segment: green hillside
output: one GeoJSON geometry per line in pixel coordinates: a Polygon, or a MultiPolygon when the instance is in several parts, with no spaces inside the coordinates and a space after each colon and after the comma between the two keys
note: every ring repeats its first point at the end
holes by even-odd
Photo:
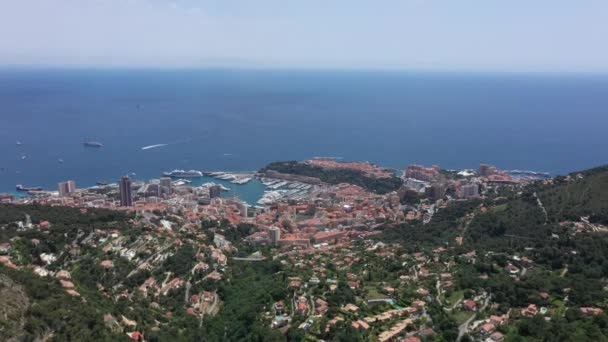
{"type": "Polygon", "coordinates": [[[578,221],[581,217],[585,216],[589,217],[590,222],[597,223],[608,224],[608,165],[577,173],[570,174],[568,178],[564,177],[555,178],[554,184],[541,187],[538,195],[546,209],[552,222],[558,222],[567,220],[572,221],[578,221]]]}

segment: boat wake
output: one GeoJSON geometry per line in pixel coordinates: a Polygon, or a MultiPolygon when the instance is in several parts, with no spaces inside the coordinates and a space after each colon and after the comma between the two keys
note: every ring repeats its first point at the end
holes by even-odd
{"type": "Polygon", "coordinates": [[[142,147],[141,150],[146,150],[155,148],[162,147],[169,145],[170,144],[154,144],[156,145],[151,145],[142,147]]]}
{"type": "Polygon", "coordinates": [[[192,141],[191,137],[187,139],[185,139],[173,142],[158,144],[150,145],[142,147],[141,150],[146,150],[173,145],[185,143],[192,141]]]}

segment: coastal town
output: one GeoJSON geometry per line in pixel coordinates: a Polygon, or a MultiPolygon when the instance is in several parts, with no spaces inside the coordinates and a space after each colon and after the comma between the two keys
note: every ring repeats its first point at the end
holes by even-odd
{"type": "Polygon", "coordinates": [[[367,1],[55,0],[5,0],[0,2],[0,342],[608,342],[608,0],[574,1],[441,1],[419,0],[367,1]]]}
{"type": "MultiPolygon", "coordinates": [[[[106,328],[134,341],[143,341],[163,330],[172,319],[185,315],[197,320],[201,326],[228,306],[226,291],[218,291],[218,283],[235,281],[235,269],[257,264],[277,263],[281,291],[255,314],[263,325],[282,335],[311,340],[327,340],[339,332],[372,341],[433,341],[448,330],[454,331],[448,339],[500,342],[512,331],[515,323],[527,317],[547,318],[566,314],[570,289],[533,291],[518,300],[518,306],[506,305],[507,300],[478,283],[493,278],[513,285],[531,276],[542,276],[552,272],[563,277],[569,266],[554,272],[536,263],[534,249],[512,249],[511,253],[479,250],[467,240],[467,230],[477,214],[504,210],[504,196],[533,183],[550,184],[554,181],[546,174],[522,171],[503,171],[484,163],[476,170],[445,170],[437,166],[408,165],[404,170],[391,170],[366,162],[345,162],[324,158],[304,161],[297,164],[325,172],[354,172],[368,180],[397,179],[399,186],[392,191],[375,192],[363,185],[340,182],[329,183],[320,178],[266,169],[253,173],[216,172],[209,176],[232,181],[235,187],[254,180],[260,182],[268,189],[256,204],[249,204],[236,197],[225,197],[225,186],[213,182],[193,187],[187,177],[198,177],[195,170],[143,182],[124,177],[115,184],[105,184],[79,189],[73,181],[59,182],[57,191],[32,190],[27,197],[0,196],[0,202],[9,204],[75,208],[82,216],[104,210],[126,215],[131,230],[123,230],[124,224],[110,224],[90,231],[67,234],[60,249],[39,238],[24,239],[23,234],[0,243],[0,261],[6,268],[30,270],[39,277],[55,279],[69,296],[84,301],[90,289],[81,284],[83,266],[102,275],[93,286],[98,295],[114,302],[145,303],[160,316],[143,322],[124,314],[103,313],[103,323],[106,328]],[[387,227],[405,225],[411,222],[443,235],[442,224],[455,228],[455,235],[438,243],[410,244],[386,237],[387,227]],[[464,213],[454,219],[449,216],[455,209],[464,213]],[[85,251],[94,251],[95,259],[85,257],[85,251]]],[[[9,225],[19,232],[35,232],[51,237],[56,224],[51,220],[38,220],[27,215],[9,225]]],[[[608,230],[604,225],[587,222],[561,222],[572,227],[572,234],[608,230]]],[[[597,306],[577,306],[579,314],[586,317],[603,316],[603,309],[597,306]]],[[[540,198],[536,198],[539,207],[546,212],[540,198]]]]}

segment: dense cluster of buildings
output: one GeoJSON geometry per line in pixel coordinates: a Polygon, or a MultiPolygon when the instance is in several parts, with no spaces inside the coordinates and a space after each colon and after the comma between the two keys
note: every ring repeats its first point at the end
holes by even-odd
{"type": "Polygon", "coordinates": [[[257,214],[247,221],[258,226],[260,230],[246,238],[253,243],[260,244],[271,244],[282,249],[289,249],[296,247],[307,249],[323,248],[328,245],[338,244],[343,241],[359,235],[368,233],[376,226],[389,220],[402,222],[405,218],[399,198],[396,194],[379,195],[368,192],[357,186],[346,184],[340,184],[335,186],[326,185],[318,187],[308,198],[295,202],[279,202],[268,206],[261,210],[253,208],[257,214]]]}
{"type": "MultiPolygon", "coordinates": [[[[135,225],[151,229],[156,233],[140,236],[134,241],[126,239],[119,231],[96,231],[80,243],[100,246],[109,258],[98,265],[110,273],[114,266],[113,257],[126,259],[137,264],[135,273],[156,268],[184,241],[180,233],[196,237],[197,250],[196,261],[189,274],[214,281],[222,279],[233,246],[217,229],[211,242],[200,229],[208,222],[227,222],[234,227],[244,223],[253,227],[244,239],[253,245],[267,245],[286,268],[291,296],[274,304],[271,327],[279,329],[288,326],[299,317],[304,319],[298,327],[314,335],[314,325],[323,317],[329,322],[326,329],[330,330],[341,322],[347,322],[350,329],[373,336],[379,341],[417,341],[430,338],[436,334],[430,326],[419,323],[429,319],[426,307],[430,301],[437,301],[450,311],[475,314],[490,306],[490,296],[486,293],[476,293],[470,298],[447,298],[457,285],[453,276],[455,261],[476,259],[475,250],[459,256],[445,257],[446,248],[439,246],[434,250],[406,253],[403,245],[375,243],[368,238],[376,233],[375,228],[387,223],[396,223],[414,220],[429,222],[435,213],[450,202],[479,197],[494,186],[514,181],[507,172],[482,164],[477,172],[470,171],[456,172],[442,170],[437,166],[410,165],[403,172],[403,187],[397,191],[381,195],[351,184],[324,184],[315,180],[306,196],[297,199],[281,198],[261,206],[249,206],[237,198],[222,198],[222,186],[215,184],[193,187],[166,177],[144,183],[123,177],[116,183],[77,190],[74,180],[58,183],[58,192],[40,192],[19,200],[2,196],[0,200],[27,203],[34,201],[44,204],[80,207],[82,211],[92,207],[137,212],[135,225]],[[370,273],[388,260],[397,260],[401,266],[397,272],[389,272],[386,279],[375,279],[370,273]],[[329,299],[343,285],[356,295],[352,302],[336,304],[329,299]]],[[[162,297],[189,285],[187,278],[168,275],[162,283],[150,276],[137,286],[137,294],[152,298],[162,297]]],[[[509,320],[509,315],[492,315],[461,327],[466,333],[494,342],[500,342],[503,338],[497,327],[509,320]]],[[[218,296],[213,292],[203,291],[189,295],[187,302],[188,314],[200,317],[219,311],[218,296]]],[[[306,162],[324,168],[348,168],[378,177],[385,177],[387,171],[367,163],[339,163],[334,160],[317,159],[306,162]]],[[[515,278],[533,265],[533,261],[520,258],[509,263],[504,272],[515,278]]],[[[51,274],[60,280],[67,293],[79,296],[69,277],[69,272],[64,270],[51,274]]],[[[118,293],[104,287],[99,291],[108,296],[133,296],[134,292],[118,293]]],[[[0,261],[10,267],[17,267],[9,257],[3,257],[0,261]]],[[[46,268],[40,266],[34,271],[40,274],[50,274],[46,268]]],[[[108,322],[122,326],[126,325],[108,316],[108,322]]],[[[242,260],[264,260],[259,254],[242,260]]],[[[521,310],[522,316],[535,308],[529,307],[521,310]]],[[[73,245],[69,252],[78,253],[79,246],[73,245]]],[[[51,264],[57,255],[45,255],[51,264]]],[[[588,308],[585,313],[593,316],[595,308],[588,308]]]]}
{"type": "Polygon", "coordinates": [[[434,180],[439,177],[441,171],[438,165],[435,165],[430,168],[415,164],[412,164],[407,167],[405,171],[405,177],[410,178],[416,179],[422,181],[430,182],[434,180]]]}
{"type": "Polygon", "coordinates": [[[465,199],[481,197],[486,189],[506,184],[509,185],[528,180],[530,178],[522,179],[514,179],[508,172],[496,169],[496,167],[485,164],[481,164],[478,171],[466,170],[460,172],[444,170],[443,173],[438,165],[427,167],[415,164],[411,164],[405,169],[403,176],[405,187],[410,190],[414,190],[424,194],[428,198],[434,201],[445,199],[465,199]]]}
{"type": "MultiPolygon", "coordinates": [[[[129,177],[121,177],[117,184],[101,185],[79,190],[73,180],[58,183],[58,192],[38,192],[32,197],[27,197],[14,202],[28,203],[34,200],[42,204],[81,207],[94,207],[141,212],[162,211],[177,213],[190,219],[203,220],[227,220],[232,224],[246,223],[254,225],[258,229],[246,239],[255,244],[269,244],[279,249],[286,250],[296,247],[304,250],[325,248],[371,232],[376,227],[386,222],[400,222],[408,220],[418,220],[429,222],[435,212],[451,201],[480,197],[500,179],[513,181],[508,174],[482,163],[478,172],[459,172],[443,171],[436,165],[429,167],[414,164],[408,166],[403,173],[403,187],[398,191],[382,195],[376,194],[352,184],[342,184],[332,185],[315,182],[305,196],[296,200],[281,198],[261,206],[250,206],[236,198],[222,198],[222,186],[212,183],[196,187],[165,177],[147,182],[132,181],[129,177]]],[[[348,168],[383,178],[388,171],[368,163],[343,163],[330,159],[314,159],[305,162],[325,168],[348,168]]],[[[3,197],[3,201],[14,201],[13,198],[3,197]]]]}
{"type": "Polygon", "coordinates": [[[318,158],[304,161],[304,163],[310,165],[319,167],[330,170],[335,169],[344,169],[357,171],[361,172],[366,175],[377,178],[387,178],[393,176],[392,171],[388,169],[382,168],[374,164],[367,162],[342,162],[338,161],[334,158],[318,158]]]}

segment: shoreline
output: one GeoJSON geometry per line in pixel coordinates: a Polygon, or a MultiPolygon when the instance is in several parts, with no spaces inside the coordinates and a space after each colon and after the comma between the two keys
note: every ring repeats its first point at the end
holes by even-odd
{"type": "MultiPolygon", "coordinates": [[[[230,180],[220,179],[208,174],[198,177],[193,178],[183,177],[175,177],[165,176],[161,174],[157,177],[140,179],[136,177],[132,177],[132,182],[142,182],[148,184],[154,180],[158,180],[164,177],[168,177],[175,181],[183,179],[193,182],[182,185],[186,187],[199,187],[206,183],[214,183],[222,185],[230,189],[224,192],[226,198],[237,197],[243,201],[250,205],[257,205],[257,201],[263,196],[264,192],[267,188],[261,184],[260,180],[256,177],[257,171],[212,171],[238,176],[236,177],[250,176],[252,179],[246,183],[240,184],[231,182],[230,180]]],[[[14,188],[8,191],[4,191],[0,190],[0,194],[8,194],[14,196],[15,199],[22,199],[31,195],[26,191],[19,191],[14,188]]],[[[78,189],[90,189],[99,186],[98,184],[82,186],[76,183],[78,189]]],[[[57,192],[57,189],[43,187],[42,192],[57,192]]],[[[107,186],[118,186],[118,182],[109,182],[107,186]]]]}
{"type": "MultiPolygon", "coordinates": [[[[147,185],[152,181],[165,177],[169,177],[174,181],[183,179],[191,182],[183,185],[187,187],[198,187],[208,183],[217,183],[229,189],[225,191],[227,197],[236,197],[248,204],[253,206],[257,205],[259,200],[263,198],[265,193],[274,189],[264,184],[260,179],[260,175],[259,170],[247,170],[229,171],[191,170],[201,172],[203,176],[197,177],[166,176],[163,171],[156,177],[146,177],[142,179],[132,177],[132,182],[142,182],[147,185]],[[234,182],[232,181],[246,178],[251,179],[243,183],[234,182]],[[229,175],[227,179],[218,178],[222,175],[229,175]]],[[[527,170],[516,170],[502,170],[507,174],[513,177],[513,179],[518,181],[528,179],[534,179],[539,180],[552,178],[557,176],[548,172],[543,172],[527,170]]],[[[31,195],[26,191],[19,191],[14,188],[9,191],[4,191],[0,190],[0,194],[7,194],[12,196],[16,199],[22,199],[31,195]]],[[[386,170],[389,170],[394,173],[395,177],[402,178],[405,176],[405,171],[396,168],[386,167],[382,167],[386,170]]],[[[454,169],[443,169],[444,171],[458,173],[467,172],[471,172],[469,177],[476,176],[476,170],[472,169],[452,170],[454,169]]],[[[94,188],[100,184],[77,187],[79,189],[89,189],[94,188]]],[[[56,189],[42,187],[44,192],[56,192],[56,189]]],[[[117,186],[118,182],[110,182],[106,184],[112,186],[117,186]]],[[[24,185],[32,187],[38,185],[24,185]]]]}
{"type": "MultiPolygon", "coordinates": [[[[162,171],[158,177],[146,177],[142,179],[138,179],[137,177],[131,177],[133,182],[143,182],[147,183],[151,181],[165,177],[169,177],[173,179],[195,179],[209,177],[219,180],[221,180],[212,175],[221,173],[234,175],[237,176],[250,176],[255,178],[259,174],[259,170],[236,170],[232,171],[228,170],[193,170],[196,171],[200,171],[204,176],[195,178],[172,176],[165,176],[162,171]]],[[[555,177],[561,175],[550,172],[527,170],[511,169],[513,170],[502,170],[505,172],[515,177],[518,176],[530,176],[544,178],[546,179],[555,177]]],[[[14,186],[11,190],[0,189],[0,194],[6,194],[17,195],[27,193],[27,192],[15,190],[14,186]]],[[[475,171],[475,169],[466,168],[464,169],[442,169],[449,172],[464,172],[475,171]]],[[[405,169],[400,169],[389,167],[383,167],[394,172],[395,176],[400,177],[399,173],[403,173],[405,169]]],[[[98,186],[98,184],[86,185],[79,188],[83,189],[98,186]]],[[[37,187],[40,185],[34,184],[24,184],[25,187],[37,187]]],[[[43,191],[57,191],[52,189],[48,189],[44,186],[39,186],[43,188],[43,191]]],[[[117,184],[117,181],[107,183],[108,185],[117,184]]],[[[69,180],[70,176],[64,179],[69,180]]]]}

